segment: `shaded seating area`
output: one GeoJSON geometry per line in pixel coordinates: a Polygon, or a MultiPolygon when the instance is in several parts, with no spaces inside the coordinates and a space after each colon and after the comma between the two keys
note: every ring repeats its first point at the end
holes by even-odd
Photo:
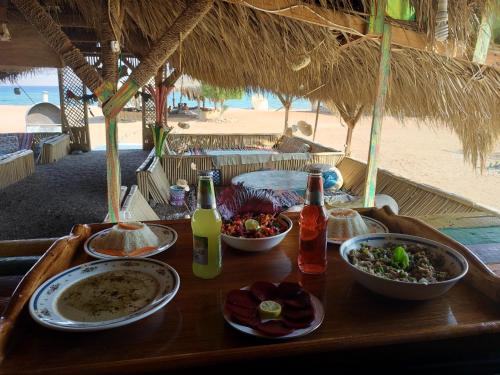
{"type": "Polygon", "coordinates": [[[58,134],[44,139],[41,145],[41,151],[39,159],[40,164],[44,164],[53,163],[61,159],[70,153],[71,150],[70,145],[70,138],[68,134],[58,134]]]}
{"type": "Polygon", "coordinates": [[[308,164],[319,163],[335,166],[342,158],[344,153],[339,151],[299,137],[289,137],[276,134],[174,134],[169,136],[169,149],[181,149],[179,153],[164,155],[158,163],[153,150],[146,160],[136,172],[139,189],[147,199],[151,198],[157,203],[166,203],[168,199],[168,186],[175,183],[179,179],[186,180],[188,184],[197,184],[197,170],[213,170],[219,176],[216,183],[220,185],[229,185],[232,178],[240,174],[264,169],[301,170],[308,164]],[[163,175],[159,170],[160,165],[163,169],[163,175]]]}
{"type": "Polygon", "coordinates": [[[0,189],[8,186],[23,179],[28,176],[34,173],[35,167],[34,159],[32,150],[21,150],[0,156],[0,189]]]}

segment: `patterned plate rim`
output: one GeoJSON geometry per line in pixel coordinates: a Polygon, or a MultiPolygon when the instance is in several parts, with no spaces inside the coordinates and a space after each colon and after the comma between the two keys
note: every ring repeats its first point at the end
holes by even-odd
{"type": "Polygon", "coordinates": [[[108,228],[95,233],[86,240],[84,244],[84,249],[87,254],[95,258],[100,259],[116,259],[139,258],[147,258],[158,254],[168,249],[174,245],[178,239],[178,235],[176,231],[171,227],[159,224],[152,224],[144,223],[150,227],[156,227],[164,229],[168,231],[173,234],[173,240],[163,245],[158,247],[154,250],[150,252],[136,256],[114,256],[100,253],[91,247],[91,243],[98,236],[110,231],[112,228],[108,228]]]}
{"type": "MultiPolygon", "coordinates": [[[[175,297],[180,287],[180,278],[176,270],[168,264],[154,259],[129,258],[131,259],[118,258],[114,259],[106,259],[98,260],[76,266],[66,270],[52,277],[39,286],[30,298],[29,305],[29,311],[32,318],[41,325],[50,328],[63,331],[77,331],[84,332],[104,330],[122,326],[130,324],[146,317],[154,313],[163,307],[175,297]],[[61,278],[75,271],[96,266],[100,264],[111,262],[119,262],[117,263],[133,262],[154,263],[158,266],[162,267],[172,275],[174,283],[173,287],[170,292],[165,293],[157,300],[147,305],[135,312],[125,316],[111,320],[96,322],[77,322],[70,324],[62,324],[39,317],[37,306],[38,300],[49,287],[61,278]]],[[[89,274],[88,276],[79,278],[65,285],[65,289],[72,285],[96,274],[89,274]]],[[[67,323],[72,322],[68,318],[67,323]]]]}

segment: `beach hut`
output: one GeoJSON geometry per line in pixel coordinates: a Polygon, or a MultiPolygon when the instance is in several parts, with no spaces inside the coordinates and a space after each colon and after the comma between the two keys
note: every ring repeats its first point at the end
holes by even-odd
{"type": "Polygon", "coordinates": [[[62,130],[61,111],[59,107],[51,103],[38,103],[30,107],[26,115],[26,132],[29,133],[37,132],[56,133],[60,133],[62,130]]]}
{"type": "MultiPolygon", "coordinates": [[[[285,98],[304,96],[337,106],[353,131],[358,116],[365,111],[374,113],[369,167],[348,157],[339,164],[352,191],[364,193],[368,206],[375,189],[376,163],[383,113],[399,118],[412,117],[432,126],[446,126],[458,134],[468,161],[480,165],[500,136],[498,54],[490,48],[491,20],[497,1],[412,1],[400,8],[400,15],[393,13],[394,1],[370,1],[221,0],[171,1],[70,0],[64,1],[12,0],[0,3],[0,25],[6,42],[0,42],[0,67],[25,69],[42,65],[70,69],[101,103],[106,123],[109,221],[119,220],[120,200],[120,170],[117,147],[117,115],[126,103],[154,77],[156,89],[172,89],[180,73],[222,88],[242,87],[278,92],[285,98]],[[129,56],[139,59],[125,83],[117,88],[120,60],[129,56]],[[164,66],[168,62],[176,71],[164,78],[164,66]]],[[[348,371],[365,364],[364,372],[377,372],[376,361],[384,372],[393,362],[421,365],[423,353],[489,354],[496,349],[488,335],[480,346],[473,340],[450,347],[446,340],[483,333],[499,335],[500,279],[464,247],[416,219],[391,215],[389,211],[368,209],[361,212],[384,221],[394,232],[421,235],[447,244],[466,255],[470,265],[468,285],[459,285],[445,298],[419,305],[380,299],[358,287],[336,250],[327,254],[339,270],[318,278],[301,277],[300,282],[314,290],[328,310],[322,332],[282,343],[228,333],[221,307],[229,285],[241,297],[241,280],[250,281],[257,276],[284,281],[293,276],[291,258],[296,256],[298,232],[287,238],[280,251],[269,252],[254,258],[233,254],[226,256],[229,271],[217,280],[198,280],[191,276],[191,234],[188,222],[169,223],[179,231],[179,242],[165,255],[182,272],[181,302],[168,311],[109,334],[71,336],[65,332],[54,335],[47,329],[20,330],[16,353],[5,359],[8,337],[23,320],[21,312],[34,290],[48,278],[89,258],[82,251],[85,241],[108,224],[77,225],[69,236],[59,239],[22,281],[5,312],[0,327],[0,357],[2,373],[39,372],[148,372],[177,369],[234,372],[243,368],[251,373],[316,369],[341,357],[348,371]],[[392,355],[379,361],[387,347],[392,355]],[[358,350],[351,358],[345,353],[347,349],[358,350]],[[270,358],[275,360],[273,368],[267,365],[270,358]]],[[[397,198],[413,216],[448,213],[459,213],[448,228],[487,209],[387,173],[380,173],[378,188],[397,198]]],[[[296,299],[303,292],[299,284],[280,289],[286,304],[314,306],[307,314],[321,325],[323,305],[315,298],[296,299]]],[[[32,307],[31,314],[40,321],[60,311],[56,300],[43,309],[32,307]]],[[[46,301],[63,293],[64,277],[58,276],[57,283],[47,287],[46,301]]],[[[4,254],[23,247],[35,252],[46,249],[47,242],[14,244],[4,254]]],[[[175,274],[152,261],[151,275],[172,275],[172,285],[179,286],[175,274]]],[[[127,271],[148,260],[126,259],[123,266],[127,271]]],[[[498,223],[498,217],[491,212],[478,220],[498,223]]],[[[82,274],[92,275],[97,266],[82,266],[82,274]]],[[[61,329],[78,329],[74,321],[61,329]]],[[[159,307],[154,292],[151,297],[154,308],[159,307]]],[[[455,370],[463,368],[463,362],[455,363],[455,370]]],[[[253,300],[250,314],[256,313],[253,300]]],[[[490,257],[494,251],[483,249],[490,257]]],[[[158,157],[153,163],[161,168],[158,157]]],[[[201,136],[204,143],[211,137],[201,136]]]]}
{"type": "MultiPolygon", "coordinates": [[[[460,2],[448,2],[446,9],[438,9],[426,1],[412,2],[414,9],[403,17],[394,14],[384,22],[391,28],[391,39],[383,37],[384,11],[369,2],[336,2],[326,5],[275,1],[263,4],[235,1],[197,2],[184,10],[182,2],[172,1],[168,8],[153,1],[133,5],[110,1],[108,13],[99,6],[88,7],[78,1],[62,2],[52,15],[36,1],[13,1],[8,13],[12,36],[20,24],[30,31],[26,37],[42,41],[38,59],[16,54],[16,58],[24,61],[0,61],[0,66],[68,66],[104,104],[104,114],[111,116],[168,61],[170,66],[196,79],[221,87],[245,87],[258,90],[272,90],[286,97],[307,95],[312,99],[340,106],[346,122],[353,123],[362,109],[370,113],[378,97],[377,118],[381,118],[382,112],[401,119],[412,117],[432,126],[446,126],[456,132],[463,142],[465,158],[473,163],[481,163],[498,138],[499,130],[497,89],[499,80],[496,49],[488,50],[490,34],[480,31],[490,26],[490,14],[497,3],[487,0],[475,2],[475,7],[469,7],[460,2]],[[124,56],[142,57],[141,61],[113,99],[104,81],[114,81],[118,75],[118,59],[124,56]],[[384,70],[379,77],[381,39],[386,41],[385,51],[384,70]],[[376,88],[383,80],[387,90],[381,90],[376,96],[376,88]],[[120,15],[105,18],[105,14],[120,15]],[[147,9],[155,9],[154,15],[147,9]]],[[[0,44],[4,60],[17,41],[14,36],[12,42],[0,44]]],[[[111,178],[115,186],[114,195],[116,201],[118,178],[111,178]]],[[[374,190],[374,168],[368,183],[374,190]]],[[[112,120],[108,129],[114,134],[115,125],[112,120]]],[[[116,152],[110,150],[110,158],[116,160],[116,152]]],[[[110,148],[116,142],[110,133],[110,148]]]]}

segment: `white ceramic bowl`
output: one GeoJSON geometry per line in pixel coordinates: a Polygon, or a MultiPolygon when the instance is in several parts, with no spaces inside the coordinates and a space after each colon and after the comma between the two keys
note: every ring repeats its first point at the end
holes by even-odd
{"type": "Polygon", "coordinates": [[[289,233],[293,226],[292,222],[287,216],[283,215],[279,215],[280,218],[287,223],[288,227],[285,231],[279,234],[270,237],[262,238],[252,238],[236,237],[232,236],[222,233],[221,236],[223,241],[228,245],[233,248],[244,251],[251,252],[256,252],[267,251],[278,245],[285,237],[289,233]]]}
{"type": "Polygon", "coordinates": [[[344,242],[340,248],[340,254],[358,282],[372,291],[389,297],[406,300],[424,300],[434,298],[444,294],[463,277],[464,277],[468,270],[468,264],[465,258],[461,254],[449,247],[434,241],[415,236],[390,233],[383,234],[371,234],[356,236],[344,242]],[[423,284],[391,280],[368,273],[356,267],[349,262],[348,256],[349,252],[360,248],[362,244],[374,247],[381,247],[391,244],[399,244],[406,245],[415,244],[424,246],[430,251],[443,257],[444,261],[443,269],[450,273],[451,278],[447,280],[429,284],[423,284]]]}

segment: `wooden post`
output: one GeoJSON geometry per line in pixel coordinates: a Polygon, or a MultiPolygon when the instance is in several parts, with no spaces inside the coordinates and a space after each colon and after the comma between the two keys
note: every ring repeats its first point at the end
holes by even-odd
{"type": "Polygon", "coordinates": [[[284,129],[283,133],[286,133],[286,131],[288,128],[288,124],[289,112],[291,103],[287,100],[287,101],[285,105],[285,116],[284,125],[284,129]]]}
{"type": "Polygon", "coordinates": [[[481,23],[478,30],[478,34],[472,60],[473,62],[483,64],[486,62],[487,57],[492,35],[492,30],[494,18],[494,13],[492,12],[487,14],[483,14],[481,23]]]}
{"type": "MultiPolygon", "coordinates": [[[[107,186],[108,216],[110,222],[120,222],[120,210],[121,174],[118,147],[118,138],[117,117],[105,113],[106,156],[107,172],[107,186]]],[[[105,87],[109,88],[107,95],[116,92],[117,84],[119,76],[118,67],[119,53],[113,49],[111,45],[113,41],[119,41],[121,33],[121,25],[116,24],[112,26],[107,16],[102,22],[101,32],[102,68],[102,72],[105,83],[105,87]],[[114,34],[118,31],[119,35],[114,34]]],[[[107,8],[103,8],[104,12],[107,12],[107,8]]]]}
{"type": "Polygon", "coordinates": [[[319,116],[319,113],[321,102],[318,100],[316,111],[315,123],[314,128],[313,137],[313,141],[315,140],[317,128],[319,116]]]}
{"type": "Polygon", "coordinates": [[[347,121],[349,122],[346,122],[348,128],[347,133],[345,147],[345,156],[350,156],[351,154],[351,147],[353,131],[355,126],[355,123],[351,121],[347,121]]]}
{"type": "Polygon", "coordinates": [[[69,126],[66,115],[65,99],[64,86],[64,78],[63,71],[62,67],[57,69],[58,81],[58,87],[60,99],[61,117],[61,123],[62,129],[61,129],[63,133],[66,133],[71,135],[70,132],[69,126]]]}
{"type": "Polygon", "coordinates": [[[359,108],[353,107],[345,103],[341,104],[335,104],[342,118],[346,124],[348,128],[345,145],[344,146],[345,155],[350,157],[351,153],[351,146],[353,133],[354,129],[362,114],[364,109],[364,105],[359,106],[359,108]]]}
{"type": "Polygon", "coordinates": [[[288,128],[288,124],[289,112],[292,102],[291,98],[293,96],[289,95],[284,96],[279,93],[276,93],[276,95],[282,104],[285,110],[284,129],[282,134],[286,134],[288,128]]]}
{"type": "Polygon", "coordinates": [[[380,32],[380,18],[382,18],[382,27],[383,31],[381,45],[381,56],[379,66],[379,71],[377,80],[376,99],[373,111],[371,134],[366,178],[364,196],[364,207],[370,207],[374,206],[375,198],[377,175],[377,167],[379,152],[382,123],[384,113],[385,101],[388,89],[390,70],[391,36],[391,28],[390,24],[383,23],[385,7],[385,1],[378,0],[377,5],[377,12],[376,19],[374,23],[375,27],[375,32],[380,32]]]}

